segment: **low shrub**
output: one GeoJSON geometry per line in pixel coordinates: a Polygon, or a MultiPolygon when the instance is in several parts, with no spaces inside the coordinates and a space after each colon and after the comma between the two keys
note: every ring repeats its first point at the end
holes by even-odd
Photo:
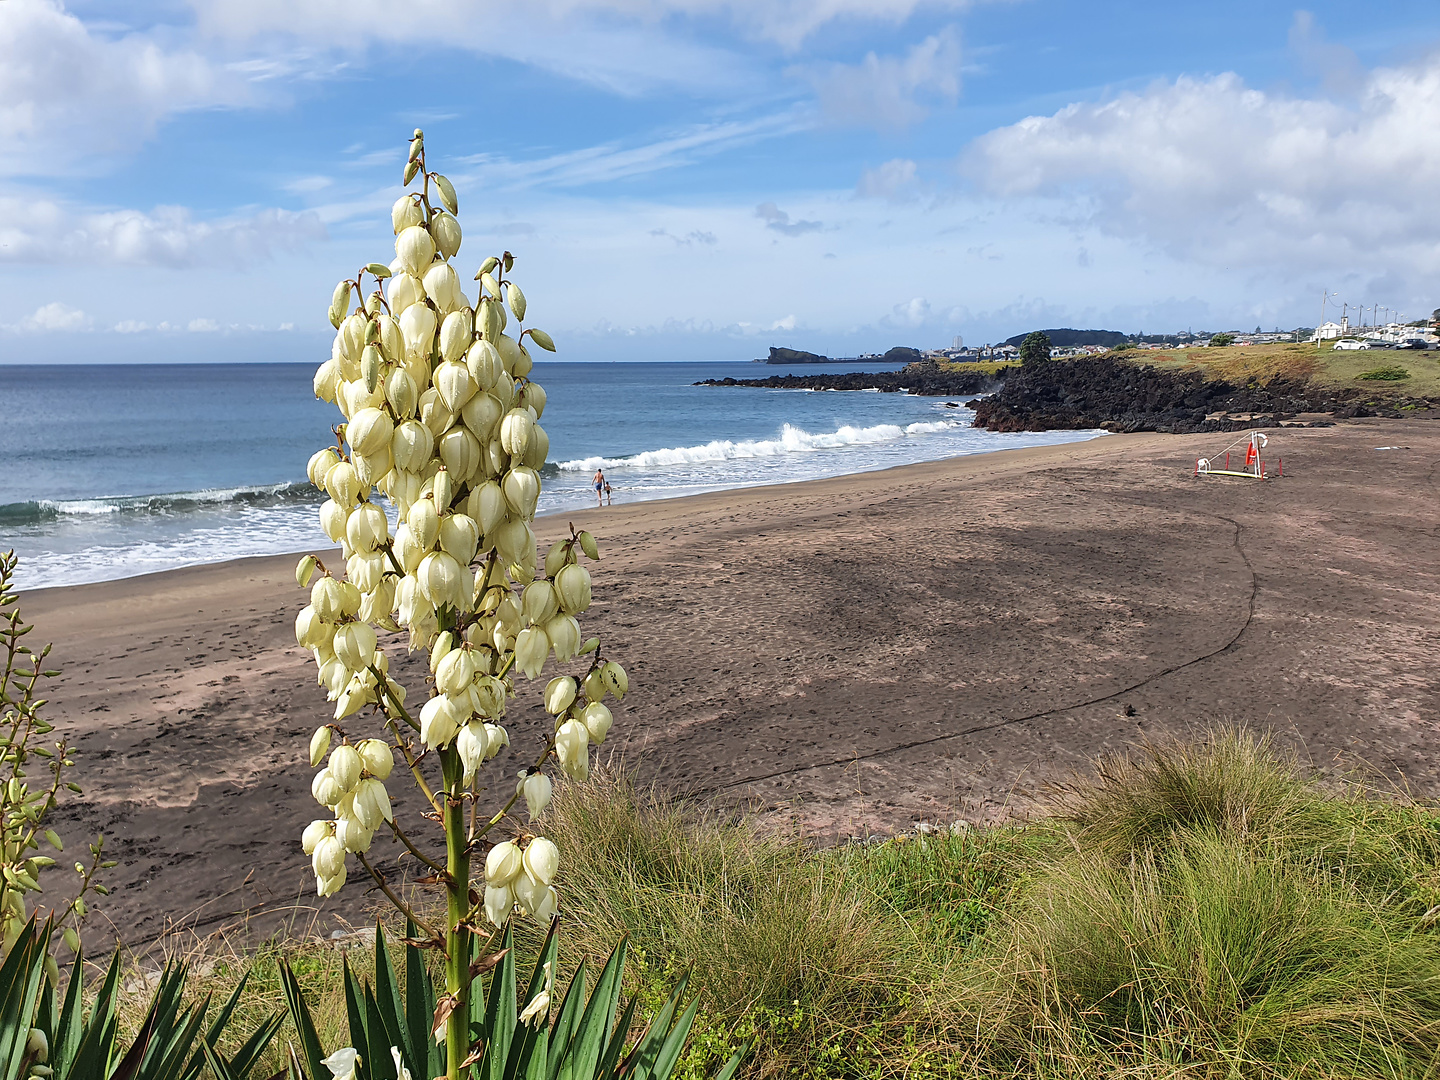
{"type": "Polygon", "coordinates": [[[1386,365],[1360,373],[1355,377],[1360,380],[1377,381],[1397,381],[1411,378],[1408,369],[1397,365],[1386,365]]]}

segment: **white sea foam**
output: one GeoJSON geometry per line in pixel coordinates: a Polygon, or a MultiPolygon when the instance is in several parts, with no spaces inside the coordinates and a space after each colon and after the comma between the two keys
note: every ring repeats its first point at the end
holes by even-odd
{"type": "Polygon", "coordinates": [[[673,448],[662,448],[616,458],[594,456],[559,463],[561,471],[589,472],[596,469],[623,470],[758,458],[876,444],[949,430],[961,426],[961,421],[914,422],[906,426],[883,424],[866,427],[846,425],[827,433],[811,433],[791,424],[784,424],[779,438],[766,440],[715,440],[701,445],[673,448]]]}

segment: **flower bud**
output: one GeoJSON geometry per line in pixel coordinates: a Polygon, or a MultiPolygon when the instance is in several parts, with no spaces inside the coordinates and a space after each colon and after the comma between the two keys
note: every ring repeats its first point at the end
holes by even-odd
{"type": "Polygon", "coordinates": [[[517,784],[517,792],[523,795],[526,801],[528,813],[532,822],[545,810],[552,797],[552,783],[546,775],[540,772],[532,772],[521,776],[517,784]]]}
{"type": "Polygon", "coordinates": [[[583,723],[572,718],[561,724],[556,733],[555,740],[556,755],[562,770],[573,779],[582,781],[588,778],[589,769],[588,760],[588,731],[583,723]]]}
{"type": "MultiPolygon", "coordinates": [[[[390,281],[389,300],[391,311],[397,318],[412,306],[420,303],[426,299],[424,287],[419,277],[403,271],[390,281]]],[[[398,355],[392,352],[382,336],[382,345],[386,345],[386,352],[390,354],[392,359],[399,359],[398,355]]]]}
{"type": "Polygon", "coordinates": [[[606,691],[603,679],[603,665],[586,675],[582,683],[582,692],[589,703],[602,700],[606,691]]]}
{"type": "Polygon", "coordinates": [[[554,650],[557,661],[568,662],[576,655],[580,644],[580,633],[578,623],[572,615],[560,614],[545,622],[544,628],[554,650]]]}
{"type": "Polygon", "coordinates": [[[502,490],[508,503],[518,517],[528,520],[533,518],[535,514],[541,487],[539,478],[534,470],[522,466],[506,472],[502,485],[502,490]]]}
{"type": "Polygon", "coordinates": [[[412,504],[406,522],[417,547],[424,552],[433,550],[439,536],[439,518],[435,502],[430,499],[422,498],[412,504]]]}
{"type": "Polygon", "coordinates": [[[415,224],[402,229],[396,236],[395,249],[407,272],[421,277],[429,267],[435,254],[434,241],[427,230],[421,225],[415,224]]]}
{"type": "Polygon", "coordinates": [[[517,340],[508,335],[500,334],[494,340],[494,344],[501,358],[503,369],[516,379],[525,373],[517,369],[522,359],[517,340]]]}
{"type": "Polygon", "coordinates": [[[569,676],[561,676],[551,680],[546,689],[544,699],[544,706],[547,713],[558,716],[565,712],[575,700],[578,687],[575,679],[569,676]]]}
{"type": "Polygon", "coordinates": [[[358,364],[365,342],[365,337],[368,318],[358,313],[353,313],[346,318],[339,329],[339,339],[343,358],[353,364],[358,364]]]}
{"type": "Polygon", "coordinates": [[[541,348],[552,353],[556,351],[553,340],[549,334],[543,331],[532,328],[529,332],[531,339],[541,348]]]}
{"type": "Polygon", "coordinates": [[[571,544],[568,540],[554,543],[546,557],[544,565],[546,575],[551,578],[555,578],[563,567],[571,560],[571,544]]]}
{"type": "Polygon", "coordinates": [[[535,678],[542,670],[550,648],[549,640],[544,631],[536,626],[522,630],[517,636],[515,646],[516,666],[530,679],[535,678]]]}
{"type": "Polygon", "coordinates": [[[386,358],[393,363],[401,363],[405,357],[404,339],[396,318],[401,310],[392,306],[393,315],[382,312],[377,319],[379,330],[379,341],[381,349],[386,358]]]}
{"type": "Polygon", "coordinates": [[[517,356],[512,365],[512,375],[518,379],[529,375],[533,368],[533,360],[523,344],[518,344],[517,349],[517,356]]]}
{"type": "Polygon", "coordinates": [[[602,676],[606,689],[618,699],[623,699],[628,689],[628,678],[622,666],[614,661],[608,661],[602,669],[602,676]]]}
{"type": "Polygon", "coordinates": [[[407,228],[420,225],[423,221],[423,211],[413,195],[405,194],[392,205],[392,223],[393,231],[397,235],[407,228]]]}
{"type": "Polygon", "coordinates": [[[511,281],[507,283],[507,301],[511,311],[519,321],[523,321],[526,308],[525,298],[518,285],[511,281]]]}
{"type": "Polygon", "coordinates": [[[485,865],[485,878],[488,886],[502,887],[509,885],[522,871],[524,866],[522,853],[515,843],[507,840],[495,845],[487,854],[485,865]]]}
{"type": "Polygon", "coordinates": [[[388,521],[384,512],[377,504],[369,502],[362,502],[351,511],[347,519],[346,528],[346,537],[352,549],[357,552],[364,553],[375,551],[383,547],[388,537],[388,521]]]}
{"type": "Polygon", "coordinates": [[[429,227],[437,249],[443,258],[449,259],[457,253],[461,244],[461,228],[455,217],[450,214],[441,212],[433,217],[429,227]]]}
{"type": "Polygon", "coordinates": [[[455,701],[446,695],[441,694],[429,700],[421,711],[421,738],[425,745],[433,749],[448,745],[455,737],[460,728],[455,701]]]}
{"type": "Polygon", "coordinates": [[[514,903],[513,894],[508,886],[496,886],[487,884],[484,895],[484,905],[486,916],[496,927],[502,926],[511,913],[514,903]]]}
{"type": "Polygon", "coordinates": [[[544,837],[536,837],[524,848],[523,867],[526,874],[534,883],[547,886],[551,885],[558,869],[559,855],[558,849],[553,842],[544,837]]]}
{"type": "Polygon", "coordinates": [[[456,645],[453,633],[447,630],[438,634],[431,648],[429,660],[432,674],[438,671],[439,664],[456,645]]]}
{"type": "Polygon", "coordinates": [[[462,611],[470,598],[462,595],[462,567],[452,556],[444,552],[432,552],[425,556],[417,570],[416,575],[422,594],[437,608],[448,605],[462,611]]]}
{"type": "Polygon", "coordinates": [[[453,478],[447,470],[442,468],[436,472],[432,479],[431,485],[434,499],[437,510],[442,514],[450,509],[453,498],[453,478]]]}
{"type": "Polygon", "coordinates": [[[393,753],[390,747],[385,741],[378,739],[366,739],[357,744],[356,748],[365,770],[378,780],[383,781],[389,777],[393,769],[394,762],[393,753]]]}
{"type": "Polygon", "coordinates": [[[584,709],[581,718],[586,728],[591,743],[598,745],[603,743],[613,722],[612,712],[603,703],[593,702],[584,709]]]}
{"type": "Polygon", "coordinates": [[[436,687],[443,693],[456,696],[466,692],[475,676],[475,668],[471,651],[467,649],[458,648],[450,651],[440,660],[435,672],[436,687]]]}
{"type": "Polygon", "coordinates": [[[352,745],[342,744],[331,753],[328,767],[330,774],[345,792],[353,791],[360,778],[362,763],[358,753],[352,745]]]}
{"type": "Polygon", "coordinates": [[[310,742],[310,763],[312,767],[317,767],[324,758],[329,749],[333,729],[327,726],[321,726],[315,731],[310,742]]]}
{"type": "Polygon", "coordinates": [[[555,585],[559,598],[561,608],[568,614],[577,615],[587,610],[591,602],[591,580],[588,571],[578,564],[570,564],[561,569],[555,579],[555,585]]]}
{"type": "Polygon", "coordinates": [[[334,835],[334,826],[332,822],[327,820],[314,820],[307,826],[302,834],[302,851],[308,856],[312,855],[321,840],[334,835]]]}
{"type": "Polygon", "coordinates": [[[502,448],[512,456],[523,456],[528,446],[533,426],[533,421],[528,410],[511,410],[505,415],[500,424],[499,437],[502,448]]]}

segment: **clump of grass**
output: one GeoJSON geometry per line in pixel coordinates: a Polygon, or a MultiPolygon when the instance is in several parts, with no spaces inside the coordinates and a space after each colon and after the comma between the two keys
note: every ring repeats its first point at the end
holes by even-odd
{"type": "Polygon", "coordinates": [[[1409,379],[1410,373],[1407,368],[1397,365],[1385,365],[1360,373],[1355,377],[1360,380],[1375,381],[1397,381],[1409,379]]]}
{"type": "Polygon", "coordinates": [[[990,1069],[1011,1068],[1023,1073],[1173,1075],[1220,1077],[1426,1077],[1440,1054],[1440,947],[1419,907],[1440,860],[1423,813],[1370,798],[1362,792],[1327,795],[1266,740],[1224,730],[1197,743],[1155,748],[1103,762],[1093,783],[1069,786],[1062,802],[1071,850],[1040,861],[1009,899],[957,1009],[970,1012],[985,1035],[981,1057],[990,1069]]]}

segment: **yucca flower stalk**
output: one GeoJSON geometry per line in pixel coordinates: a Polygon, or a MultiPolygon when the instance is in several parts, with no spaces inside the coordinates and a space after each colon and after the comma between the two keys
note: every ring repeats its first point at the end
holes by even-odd
{"type": "Polygon", "coordinates": [[[351,855],[390,901],[444,950],[447,990],[435,1009],[435,1037],[445,1039],[449,1080],[458,1080],[469,1058],[469,997],[477,938],[517,915],[549,920],[561,901],[554,884],[561,852],[532,826],[552,796],[546,768],[553,762],[575,781],[589,777],[589,745],[603,742],[612,718],[604,697],[623,698],[629,684],[622,666],[603,657],[598,637],[582,641],[578,619],[591,604],[591,579],[580,558],[599,559],[594,537],[573,529],[540,562],[533,528],[549,441],[540,423],[547,402],[526,345],[555,351],[549,334],[522,325],[528,307],[507,252],[484,259],[474,277],[481,289],[471,302],[452,263],[462,244],[455,187],[428,167],[423,135],[415,130],[403,176],[408,190],[391,208],[396,257],[390,264],[372,263],[335,287],[329,314],[336,333],[331,357],[315,373],[315,394],[341,408],[335,443],[310,458],[308,477],[329,496],[318,515],[326,536],[343,547],[344,572],[307,555],[297,567],[297,581],[312,597],[297,617],[296,638],[312,652],[335,715],[311,738],[312,793],[333,816],[310,823],[301,838],[323,897],[343,887],[351,855]],[[566,666],[584,656],[589,666],[549,679],[543,697],[556,729],[503,804],[482,815],[477,804],[481,772],[510,741],[502,722],[519,674],[536,681],[551,662],[566,666]],[[426,925],[367,857],[374,832],[386,828],[447,890],[445,925],[426,925]],[[399,759],[444,829],[445,858],[431,857],[395,818],[386,783],[399,759]],[[407,690],[392,677],[379,632],[408,633],[408,648],[428,652],[432,677],[423,707],[407,708],[407,690]],[[473,865],[483,860],[483,890],[472,890],[473,865]],[[399,513],[393,536],[380,495],[399,513]],[[525,828],[513,814],[522,799],[532,825],[525,828]]]}

